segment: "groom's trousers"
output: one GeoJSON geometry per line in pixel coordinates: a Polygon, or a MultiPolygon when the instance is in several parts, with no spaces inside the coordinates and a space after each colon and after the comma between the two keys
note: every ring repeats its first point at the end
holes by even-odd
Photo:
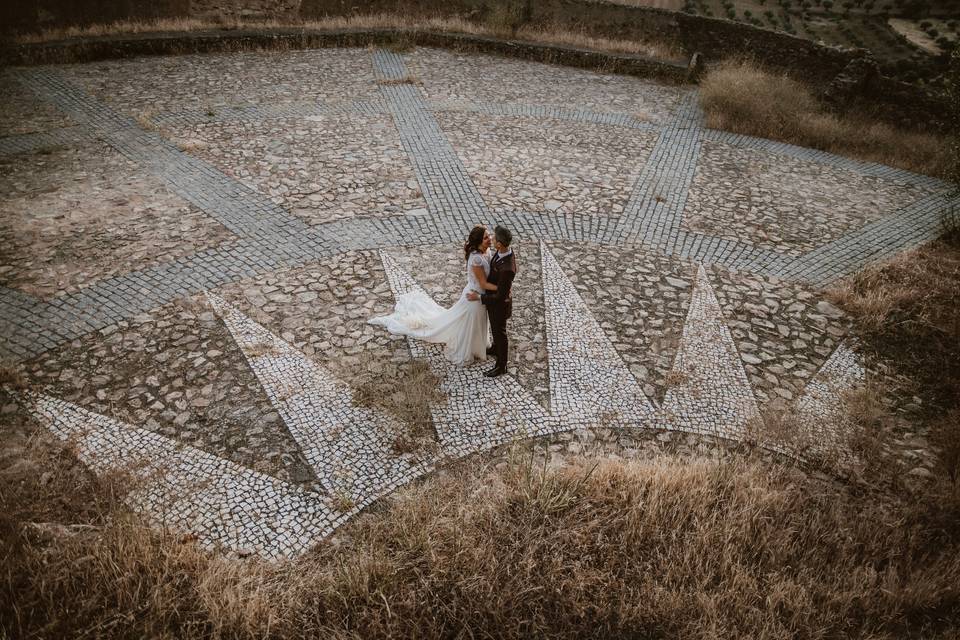
{"type": "Polygon", "coordinates": [[[506,305],[488,306],[488,315],[496,360],[495,364],[496,368],[506,368],[508,353],[508,340],[506,330],[507,321],[509,317],[509,311],[506,305]]]}

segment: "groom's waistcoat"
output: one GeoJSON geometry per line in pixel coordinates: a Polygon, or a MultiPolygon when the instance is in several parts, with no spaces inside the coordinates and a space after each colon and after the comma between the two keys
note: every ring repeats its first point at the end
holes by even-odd
{"type": "Polygon", "coordinates": [[[512,252],[502,259],[498,254],[494,254],[490,264],[490,272],[487,281],[498,286],[496,291],[484,293],[481,297],[482,303],[487,306],[491,313],[505,313],[505,317],[509,317],[512,313],[512,283],[517,272],[516,253],[512,252]]]}

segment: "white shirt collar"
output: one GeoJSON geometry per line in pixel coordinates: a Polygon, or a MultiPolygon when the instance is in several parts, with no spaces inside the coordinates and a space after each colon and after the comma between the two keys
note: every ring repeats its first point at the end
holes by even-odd
{"type": "Polygon", "coordinates": [[[507,252],[503,253],[499,252],[497,252],[498,257],[503,258],[507,257],[512,254],[512,248],[508,248],[507,252]]]}

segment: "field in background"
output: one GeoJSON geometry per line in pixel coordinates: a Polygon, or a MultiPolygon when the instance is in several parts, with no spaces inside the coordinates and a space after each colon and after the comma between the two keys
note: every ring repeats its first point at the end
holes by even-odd
{"type": "Polygon", "coordinates": [[[922,81],[937,87],[944,63],[936,57],[949,54],[956,45],[960,32],[960,5],[919,0],[613,0],[620,4],[631,6],[655,6],[707,17],[724,18],[784,32],[824,44],[869,50],[878,61],[885,75],[913,82],[922,81]]]}

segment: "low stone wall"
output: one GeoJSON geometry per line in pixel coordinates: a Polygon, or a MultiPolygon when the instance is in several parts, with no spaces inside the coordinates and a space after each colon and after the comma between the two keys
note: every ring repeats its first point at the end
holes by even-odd
{"type": "Polygon", "coordinates": [[[161,55],[261,49],[306,48],[411,45],[482,52],[589,69],[601,69],[607,72],[656,78],[668,82],[681,83],[690,81],[688,65],[628,54],[610,54],[571,47],[541,44],[471,35],[442,33],[423,30],[349,30],[327,31],[286,28],[267,30],[235,30],[150,34],[134,34],[122,37],[98,37],[13,46],[0,54],[0,63],[11,65],[53,64],[150,55],[161,55]]]}
{"type": "MultiPolygon", "coordinates": [[[[788,34],[723,19],[708,18],[649,7],[632,7],[600,1],[580,0],[451,0],[439,3],[434,0],[410,0],[404,3],[403,11],[406,15],[423,16],[461,17],[493,27],[513,21],[525,27],[564,30],[604,38],[637,40],[680,47],[687,56],[700,51],[707,63],[733,56],[753,57],[767,66],[789,70],[792,74],[814,83],[827,83],[861,52],[825,46],[788,34]]],[[[397,0],[360,0],[343,4],[338,0],[302,0],[300,12],[304,19],[397,12],[397,0]]]]}

